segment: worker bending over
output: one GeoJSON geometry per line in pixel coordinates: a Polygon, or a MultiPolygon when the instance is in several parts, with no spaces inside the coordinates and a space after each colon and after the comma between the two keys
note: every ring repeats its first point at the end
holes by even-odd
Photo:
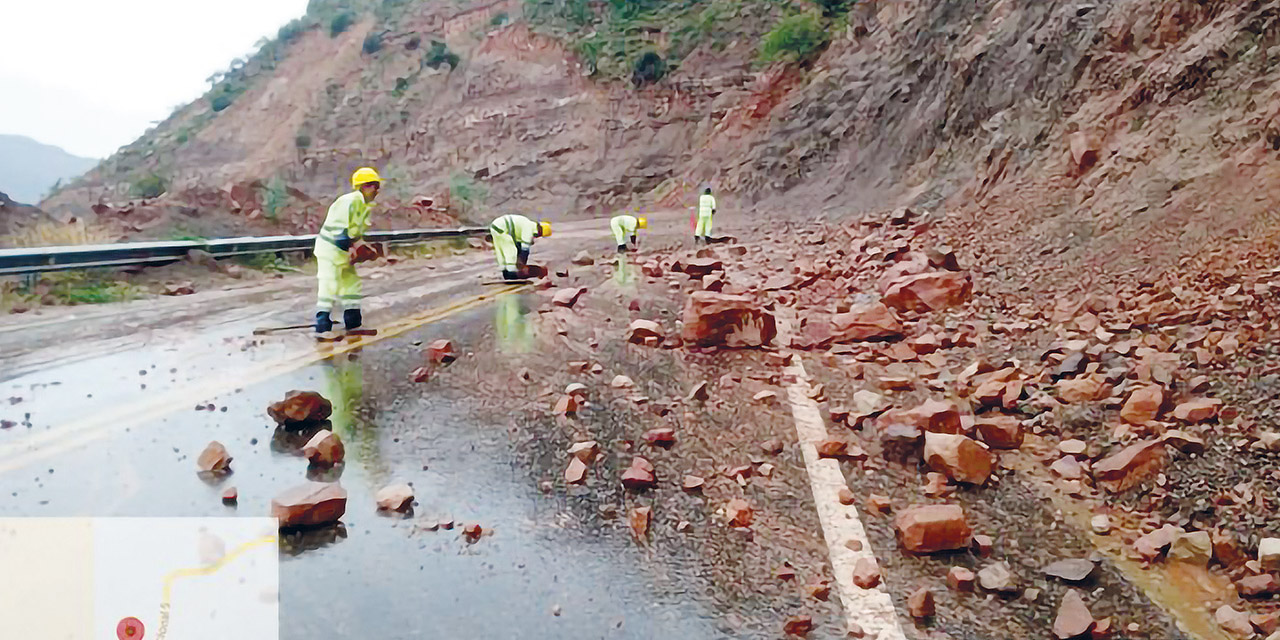
{"type": "Polygon", "coordinates": [[[610,221],[610,227],[616,243],[618,253],[626,252],[628,248],[628,236],[631,245],[638,246],[637,235],[637,229],[647,229],[648,225],[647,218],[643,216],[635,216],[623,214],[613,217],[610,221]]]}
{"type": "Polygon", "coordinates": [[[526,270],[530,250],[535,238],[551,236],[551,224],[545,221],[534,221],[524,216],[516,214],[508,214],[495,219],[491,225],[493,243],[498,263],[506,280],[514,280],[526,277],[526,270]]]}
{"type": "Polygon", "coordinates": [[[712,218],[716,210],[716,200],[712,193],[711,188],[707,187],[699,199],[696,225],[694,234],[696,244],[700,241],[704,243],[709,243],[712,224],[712,218]]]}
{"type": "Polygon", "coordinates": [[[355,171],[351,179],[353,191],[339,197],[328,210],[325,221],[315,242],[314,253],[317,260],[318,289],[315,324],[317,335],[332,332],[333,324],[330,313],[333,308],[340,305],[343,310],[343,326],[349,331],[362,325],[361,307],[362,283],[352,263],[360,261],[368,248],[361,241],[370,224],[371,204],[379,193],[381,179],[374,169],[365,167],[355,171]]]}

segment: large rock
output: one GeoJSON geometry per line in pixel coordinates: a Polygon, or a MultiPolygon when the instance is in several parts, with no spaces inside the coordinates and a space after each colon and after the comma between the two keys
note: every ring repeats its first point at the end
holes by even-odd
{"type": "Polygon", "coordinates": [[[975,420],[975,426],[978,434],[982,441],[993,449],[1018,449],[1024,441],[1024,433],[1021,420],[1015,416],[1006,415],[983,416],[975,420]]]}
{"type": "Polygon", "coordinates": [[[1090,375],[1076,378],[1060,380],[1056,385],[1059,398],[1068,403],[1081,403],[1099,400],[1106,396],[1108,389],[1102,376],[1096,375],[1090,375]]]}
{"type": "Polygon", "coordinates": [[[1252,597],[1265,596],[1280,592],[1280,583],[1272,573],[1242,577],[1234,583],[1238,594],[1245,597],[1252,597]]]}
{"type": "Polygon", "coordinates": [[[698,279],[717,271],[723,271],[723,262],[712,258],[697,258],[684,263],[683,272],[693,279],[698,279]]]}
{"type": "Polygon", "coordinates": [[[903,327],[890,309],[882,303],[877,302],[851,308],[848,312],[837,314],[831,319],[831,341],[836,343],[897,338],[903,335],[903,327]]]}
{"type": "Polygon", "coordinates": [[[347,493],[338,483],[306,482],[283,492],[272,500],[272,515],[279,519],[281,528],[317,526],[337,521],[345,513],[347,493]]]}
{"type": "Polygon", "coordinates": [[[870,589],[874,588],[880,584],[882,576],[878,563],[874,557],[868,556],[863,556],[858,559],[853,570],[853,581],[855,585],[863,589],[870,589]]]}
{"type": "Polygon", "coordinates": [[[1216,418],[1223,402],[1215,398],[1197,398],[1177,405],[1174,410],[1174,417],[1182,422],[1196,423],[1208,421],[1216,418]]]}
{"type": "Polygon", "coordinates": [[[656,322],[644,319],[637,319],[632,321],[628,329],[626,336],[627,342],[634,344],[644,344],[649,340],[661,340],[662,336],[661,326],[656,322]]]}
{"type": "Polygon", "coordinates": [[[995,461],[994,456],[982,445],[966,436],[942,433],[926,432],[923,453],[923,458],[930,468],[945,474],[954,481],[978,485],[985,484],[994,467],[995,461]]]}
{"type": "Polygon", "coordinates": [[[924,312],[943,309],[961,304],[972,295],[972,283],[970,277],[965,273],[945,271],[946,272],[931,272],[900,277],[887,287],[882,301],[890,307],[902,311],[913,311],[924,312]]]}
{"type": "Polygon", "coordinates": [[[908,613],[915,619],[923,619],[934,615],[936,610],[934,597],[932,591],[927,587],[920,587],[909,596],[907,600],[908,613]]]}
{"type": "Polygon", "coordinates": [[[1050,564],[1043,568],[1044,574],[1069,582],[1080,582],[1085,580],[1096,570],[1096,564],[1088,559],[1063,559],[1050,564]]]}
{"type": "Polygon", "coordinates": [[[963,432],[963,427],[959,410],[956,405],[948,401],[934,400],[928,400],[901,415],[903,422],[917,426],[923,431],[939,433],[958,434],[963,432]]]}
{"type": "Polygon", "coordinates": [[[312,464],[321,465],[333,465],[344,461],[345,451],[344,445],[338,435],[328,430],[320,430],[303,446],[303,452],[312,464]]]}
{"type": "Polygon", "coordinates": [[[587,291],[584,287],[559,288],[553,295],[552,299],[552,303],[556,306],[571,308],[575,306],[580,297],[587,291]]]}
{"type": "Polygon", "coordinates": [[[1125,402],[1121,410],[1121,418],[1127,422],[1141,425],[1156,419],[1160,414],[1164,399],[1164,389],[1156,385],[1144,385],[1134,390],[1125,402]]]}
{"type": "Polygon", "coordinates": [[[977,573],[978,583],[984,590],[1002,593],[1015,593],[1019,590],[1018,581],[1006,562],[998,561],[985,567],[977,573]]]}
{"type": "Polygon", "coordinates": [[[1280,538],[1269,537],[1260,539],[1257,552],[1258,560],[1263,570],[1270,571],[1280,570],[1280,538]]]}
{"type": "Polygon", "coordinates": [[[1124,491],[1138,484],[1163,468],[1167,457],[1166,447],[1158,440],[1145,440],[1129,445],[1120,451],[1093,464],[1092,471],[1096,482],[1113,493],[1124,491]]]}
{"type": "Polygon", "coordinates": [[[326,399],[316,392],[294,390],[287,393],[284,400],[271,404],[268,409],[269,416],[279,425],[292,426],[318,422],[329,418],[332,412],[332,404],[326,399]]]}
{"type": "Polygon", "coordinates": [[[1082,637],[1089,633],[1096,624],[1079,591],[1069,588],[1060,605],[1053,626],[1054,636],[1060,640],[1069,640],[1082,637]]]}
{"type": "Polygon", "coordinates": [[[972,536],[972,530],[965,518],[963,510],[959,505],[928,505],[909,508],[898,515],[895,520],[896,534],[900,544],[905,550],[916,553],[929,553],[966,548],[969,544],[972,536]]]}
{"type": "Polygon", "coordinates": [[[1195,531],[1197,532],[1184,533],[1175,538],[1168,552],[1169,560],[1185,562],[1202,566],[1207,566],[1212,557],[1212,543],[1210,533],[1206,531],[1195,531]]]}
{"type": "Polygon", "coordinates": [[[762,309],[752,298],[705,291],[692,293],[683,313],[684,328],[681,336],[686,342],[699,346],[723,346],[732,348],[757,347],[771,344],[777,333],[776,323],[773,315],[762,309]]]}
{"type": "Polygon", "coordinates": [[[1229,605],[1224,604],[1215,611],[1214,619],[1225,631],[1238,638],[1251,638],[1255,635],[1254,630],[1247,613],[1236,610],[1229,605]]]}
{"type": "Polygon", "coordinates": [[[202,452],[197,459],[197,466],[199,471],[203,473],[208,473],[221,474],[230,471],[230,465],[233,458],[226,449],[224,445],[217,441],[211,441],[202,452]]]}

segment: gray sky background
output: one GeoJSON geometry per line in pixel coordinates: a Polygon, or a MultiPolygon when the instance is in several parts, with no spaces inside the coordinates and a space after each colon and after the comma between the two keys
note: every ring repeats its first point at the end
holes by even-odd
{"type": "Polygon", "coordinates": [[[141,135],[152,124],[167,117],[175,107],[199,97],[208,88],[205,79],[216,71],[226,69],[233,58],[249,54],[260,37],[275,35],[281,25],[304,14],[307,0],[221,0],[217,2],[192,2],[169,0],[47,0],[25,4],[0,39],[0,133],[24,135],[77,155],[104,158],[141,135]]]}

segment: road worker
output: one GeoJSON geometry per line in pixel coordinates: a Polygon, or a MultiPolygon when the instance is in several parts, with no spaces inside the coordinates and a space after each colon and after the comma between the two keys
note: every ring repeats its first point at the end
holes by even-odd
{"type": "Polygon", "coordinates": [[[369,227],[371,206],[379,192],[381,179],[375,169],[366,167],[355,171],[351,179],[353,191],[338,197],[328,210],[325,221],[315,242],[314,251],[318,265],[318,289],[315,326],[316,334],[330,334],[334,328],[330,313],[336,305],[343,309],[343,326],[348,332],[362,325],[361,305],[362,284],[353,264],[353,258],[367,250],[361,240],[369,227]]]}
{"type": "Polygon", "coordinates": [[[712,218],[716,211],[716,200],[712,193],[711,187],[707,187],[699,199],[696,224],[694,232],[695,240],[695,245],[700,241],[704,243],[709,243],[712,224],[712,218]]]}
{"type": "Polygon", "coordinates": [[[613,217],[610,221],[610,228],[614,237],[619,254],[628,250],[628,236],[631,246],[638,246],[637,235],[637,229],[648,229],[647,216],[636,216],[623,214],[613,217]]]}
{"type": "Polygon", "coordinates": [[[527,277],[527,267],[530,250],[535,238],[551,236],[551,222],[541,221],[536,222],[527,217],[517,214],[508,214],[494,220],[491,227],[494,248],[498,263],[506,280],[515,280],[527,277]]]}

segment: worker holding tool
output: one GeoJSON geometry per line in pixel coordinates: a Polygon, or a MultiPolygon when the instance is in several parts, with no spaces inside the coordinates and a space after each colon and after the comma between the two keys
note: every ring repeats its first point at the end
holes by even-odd
{"type": "Polygon", "coordinates": [[[712,224],[712,217],[716,211],[716,200],[712,193],[711,187],[707,187],[699,199],[696,227],[694,231],[695,245],[700,241],[704,243],[709,243],[712,224]]]}
{"type": "Polygon", "coordinates": [[[370,224],[371,206],[379,192],[381,179],[375,169],[366,167],[355,171],[351,179],[353,191],[337,198],[328,210],[325,221],[315,242],[314,252],[318,263],[318,290],[315,325],[316,334],[331,334],[333,327],[330,311],[338,304],[343,308],[343,327],[349,331],[360,327],[362,323],[361,308],[362,284],[353,264],[377,257],[377,252],[361,241],[370,224]]]}
{"type": "Polygon", "coordinates": [[[539,237],[550,237],[552,231],[550,222],[540,220],[536,222],[527,217],[517,214],[508,214],[494,220],[491,227],[494,249],[505,280],[517,280],[527,277],[527,268],[530,249],[535,239],[539,237]]]}
{"type": "Polygon", "coordinates": [[[622,254],[628,250],[628,236],[631,245],[638,246],[637,229],[648,229],[648,222],[646,216],[636,216],[623,214],[613,217],[610,221],[610,227],[617,245],[617,251],[622,254]]]}

